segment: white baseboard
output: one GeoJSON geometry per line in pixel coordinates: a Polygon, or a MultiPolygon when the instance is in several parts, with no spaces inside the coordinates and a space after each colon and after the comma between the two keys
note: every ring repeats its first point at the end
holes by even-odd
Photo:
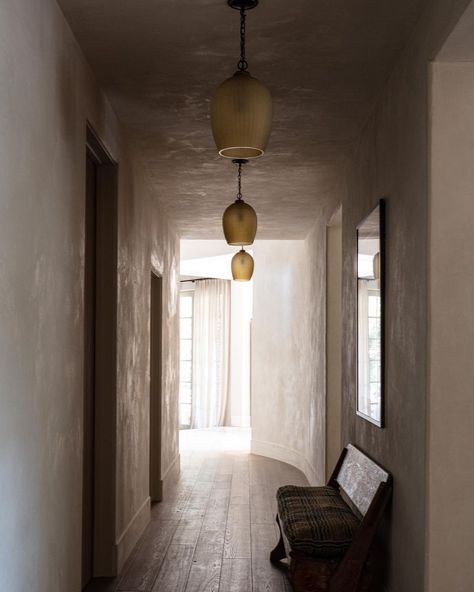
{"type": "Polygon", "coordinates": [[[163,474],[162,479],[162,483],[163,495],[166,496],[166,493],[170,486],[178,479],[180,472],[180,454],[178,453],[175,458],[163,474]]]}
{"type": "Polygon", "coordinates": [[[119,538],[116,544],[117,570],[119,574],[124,564],[144,531],[150,520],[150,497],[148,497],[132,518],[119,538]]]}
{"type": "MultiPolygon", "coordinates": [[[[116,573],[120,573],[127,559],[150,521],[151,515],[151,499],[149,496],[143,503],[132,518],[118,539],[115,546],[116,561],[117,567],[116,573]]],[[[166,471],[162,481],[164,490],[172,484],[178,478],[180,471],[180,455],[178,454],[166,471]]]]}
{"type": "Polygon", "coordinates": [[[270,442],[252,439],[251,442],[251,450],[252,454],[264,456],[278,460],[289,464],[301,470],[306,477],[310,485],[322,485],[316,474],[315,470],[311,463],[300,452],[282,445],[270,442]]]}

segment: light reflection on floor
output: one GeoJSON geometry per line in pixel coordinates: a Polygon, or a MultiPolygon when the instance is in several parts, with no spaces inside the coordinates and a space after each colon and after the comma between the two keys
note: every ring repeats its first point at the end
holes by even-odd
{"type": "Polygon", "coordinates": [[[198,450],[203,451],[209,450],[250,453],[251,428],[222,427],[220,428],[194,429],[180,430],[180,452],[184,453],[198,450]]]}

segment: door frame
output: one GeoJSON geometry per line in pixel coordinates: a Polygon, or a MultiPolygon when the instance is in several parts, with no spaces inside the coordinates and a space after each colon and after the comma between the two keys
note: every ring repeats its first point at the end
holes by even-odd
{"type": "Polygon", "coordinates": [[[92,577],[117,576],[116,515],[117,401],[117,327],[118,267],[117,263],[118,219],[118,166],[89,124],[87,124],[86,139],[86,154],[92,158],[96,166],[96,234],[95,333],[94,442],[93,448],[94,468],[93,506],[92,577]]]}
{"type": "Polygon", "coordinates": [[[150,471],[149,475],[150,483],[149,487],[151,502],[162,502],[163,495],[162,464],[161,460],[162,446],[162,356],[163,334],[163,277],[152,269],[150,280],[150,437],[150,471]]]}
{"type": "Polygon", "coordinates": [[[325,450],[326,480],[329,478],[339,457],[342,444],[341,437],[342,405],[342,268],[343,264],[342,241],[342,204],[339,204],[327,224],[326,229],[326,373],[326,423],[325,450]]]}

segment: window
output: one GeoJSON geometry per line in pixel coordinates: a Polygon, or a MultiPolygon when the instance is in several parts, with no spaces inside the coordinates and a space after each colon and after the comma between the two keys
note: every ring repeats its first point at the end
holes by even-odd
{"type": "Polygon", "coordinates": [[[371,417],[380,417],[381,368],[381,304],[380,291],[377,287],[373,288],[370,286],[377,281],[369,282],[368,297],[368,352],[369,374],[369,397],[371,417]]]}
{"type": "Polygon", "coordinates": [[[193,340],[193,313],[194,295],[192,291],[181,293],[180,298],[180,379],[179,402],[179,421],[181,429],[191,427],[192,380],[192,362],[193,340]]]}
{"type": "Polygon", "coordinates": [[[371,418],[380,418],[381,408],[381,345],[381,298],[378,280],[358,279],[358,411],[371,418]]]}

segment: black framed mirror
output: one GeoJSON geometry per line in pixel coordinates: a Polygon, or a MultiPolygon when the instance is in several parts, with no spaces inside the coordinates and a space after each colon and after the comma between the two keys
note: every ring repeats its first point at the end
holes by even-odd
{"type": "Polygon", "coordinates": [[[381,428],[384,427],[384,333],[385,235],[385,201],[380,199],[379,203],[357,227],[357,387],[357,400],[356,409],[357,415],[371,422],[381,428]]]}

